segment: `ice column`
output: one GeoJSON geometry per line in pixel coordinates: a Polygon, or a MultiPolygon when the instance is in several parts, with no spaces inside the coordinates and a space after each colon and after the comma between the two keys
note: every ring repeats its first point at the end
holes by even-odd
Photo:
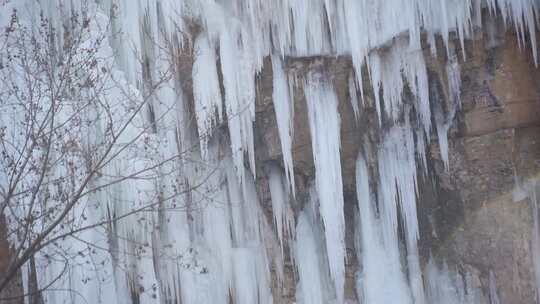
{"type": "Polygon", "coordinates": [[[294,167],[292,155],[292,147],[294,120],[294,106],[290,94],[289,82],[283,68],[281,58],[274,56],[272,58],[273,82],[273,97],[272,95],[280,140],[287,180],[293,194],[295,193],[294,167]]]}
{"type": "Polygon", "coordinates": [[[397,245],[393,243],[389,244],[384,240],[382,225],[386,224],[383,218],[390,215],[383,213],[377,215],[375,203],[370,189],[369,174],[366,162],[362,155],[359,155],[356,164],[356,187],[359,210],[359,216],[357,216],[356,230],[356,236],[360,241],[357,247],[357,255],[360,259],[361,269],[357,275],[357,293],[361,296],[360,303],[391,303],[398,299],[403,303],[412,303],[411,294],[401,267],[397,245]]]}
{"type": "Polygon", "coordinates": [[[340,119],[338,111],[338,100],[331,83],[320,74],[308,74],[304,89],[308,107],[308,112],[313,154],[316,171],[316,187],[320,203],[320,212],[324,225],[329,264],[331,276],[334,282],[338,303],[343,303],[344,289],[344,261],[345,257],[344,230],[343,193],[340,153],[340,119]]]}

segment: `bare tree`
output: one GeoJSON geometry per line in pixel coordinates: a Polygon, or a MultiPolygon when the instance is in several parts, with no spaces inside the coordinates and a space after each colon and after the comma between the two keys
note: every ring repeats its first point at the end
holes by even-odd
{"type": "MultiPolygon", "coordinates": [[[[116,248],[103,248],[84,239],[80,234],[89,229],[103,228],[110,234],[115,223],[125,218],[169,208],[181,210],[186,206],[167,207],[164,203],[203,184],[185,187],[180,180],[167,191],[154,187],[133,190],[140,199],[120,214],[110,211],[106,214],[90,215],[97,205],[106,205],[101,194],[118,185],[141,180],[152,181],[162,176],[178,174],[176,164],[180,158],[187,159],[192,147],[181,147],[166,155],[160,155],[162,140],[156,130],[156,124],[167,122],[177,109],[171,106],[161,106],[160,112],[154,109],[153,104],[160,101],[158,91],[170,89],[170,84],[175,82],[175,66],[171,64],[151,73],[145,57],[140,55],[144,84],[136,89],[126,81],[126,77],[114,68],[114,54],[105,42],[110,38],[110,22],[87,8],[66,13],[55,21],[41,11],[34,24],[24,23],[22,16],[28,12],[12,11],[10,21],[0,41],[0,217],[5,218],[5,237],[13,244],[4,273],[0,274],[0,296],[16,280],[22,271],[30,271],[27,281],[32,282],[34,259],[37,253],[52,261],[61,260],[65,265],[64,269],[22,296],[29,296],[34,303],[39,303],[39,293],[48,288],[63,276],[76,256],[90,255],[94,249],[110,251],[116,248]],[[77,239],[86,246],[84,250],[64,247],[62,241],[69,237],[77,239]]],[[[160,46],[169,57],[178,53],[178,47],[168,41],[160,46]]],[[[104,261],[92,261],[97,269],[104,261]]],[[[147,43],[161,43],[151,38],[147,43]]]]}

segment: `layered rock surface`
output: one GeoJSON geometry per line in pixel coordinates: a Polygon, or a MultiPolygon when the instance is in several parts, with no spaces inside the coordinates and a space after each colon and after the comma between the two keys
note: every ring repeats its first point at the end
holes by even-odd
{"type": "MultiPolygon", "coordinates": [[[[495,38],[479,33],[475,40],[466,42],[467,59],[460,62],[463,83],[461,93],[463,107],[452,121],[449,137],[450,168],[445,170],[437,140],[433,137],[429,146],[429,174],[421,174],[419,191],[418,214],[420,225],[420,251],[424,267],[431,256],[462,273],[472,273],[474,285],[489,293],[489,272],[494,274],[501,303],[534,303],[536,295],[532,248],[532,206],[523,184],[538,177],[540,165],[540,70],[534,66],[533,58],[518,46],[515,35],[502,29],[495,38]]],[[[353,109],[349,101],[348,76],[352,69],[350,57],[326,58],[288,59],[286,68],[298,75],[315,66],[324,66],[333,82],[338,96],[341,121],[341,152],[347,228],[347,293],[349,298],[355,298],[354,284],[357,261],[354,255],[353,216],[356,202],[354,170],[356,157],[365,138],[376,140],[377,119],[371,91],[366,98],[366,104],[361,109],[360,119],[356,121],[353,109]]],[[[280,142],[271,100],[271,67],[266,63],[260,81],[260,94],[257,99],[256,148],[257,163],[263,165],[268,162],[282,163],[280,142]]],[[[301,92],[295,91],[295,110],[293,152],[298,202],[297,211],[315,175],[305,101],[301,92]]],[[[430,58],[426,51],[430,81],[438,83],[438,93],[430,98],[448,98],[448,89],[439,84],[447,82],[441,70],[441,59],[430,58]]],[[[270,213],[271,211],[266,179],[262,177],[258,179],[259,190],[270,213]]],[[[283,296],[291,301],[294,291],[283,296]]],[[[288,275],[294,277],[294,269],[289,267],[288,275]]]]}

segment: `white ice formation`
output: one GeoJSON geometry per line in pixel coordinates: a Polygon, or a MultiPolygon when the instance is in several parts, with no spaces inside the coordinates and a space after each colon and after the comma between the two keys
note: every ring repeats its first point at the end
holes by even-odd
{"type": "MultiPolygon", "coordinates": [[[[75,141],[86,147],[106,147],[112,122],[123,130],[111,146],[117,157],[103,160],[99,175],[88,181],[82,201],[67,212],[66,221],[43,240],[52,242],[22,268],[24,290],[31,291],[33,283],[59,292],[43,292],[45,304],[120,303],[250,304],[282,303],[286,260],[292,262],[296,303],[442,303],[488,303],[481,291],[469,286],[471,280],[431,260],[423,270],[419,260],[417,206],[419,165],[427,169],[426,142],[436,132],[445,168],[450,168],[447,135],[460,104],[460,60],[466,60],[465,43],[482,24],[482,19],[498,15],[518,33],[520,46],[529,45],[537,64],[536,33],[540,3],[535,0],[150,0],[0,0],[0,27],[8,28],[15,8],[20,23],[36,32],[41,16],[56,30],[53,43],[60,53],[69,36],[69,23],[80,16],[90,16],[74,60],[80,60],[98,37],[103,40],[96,49],[100,71],[108,71],[106,78],[89,72],[88,78],[107,89],[98,96],[107,107],[89,107],[75,114],[70,106],[62,107],[52,124],[65,135],[58,140],[56,152],[75,141]],[[356,164],[357,211],[354,230],[359,268],[356,279],[357,299],[345,293],[347,259],[338,98],[332,80],[320,66],[306,73],[298,86],[304,91],[316,178],[307,204],[292,206],[298,195],[293,162],[295,105],[287,58],[350,56],[353,68],[348,77],[349,95],[356,120],[361,119],[367,96],[364,80],[370,81],[378,117],[380,143],[373,151],[374,163],[368,163],[368,148],[364,145],[356,164]],[[271,209],[260,202],[254,133],[259,76],[268,57],[273,70],[272,95],[284,167],[274,163],[267,169],[271,209]],[[437,56],[436,37],[442,37],[448,59],[446,71],[449,100],[444,107],[431,99],[424,47],[431,47],[432,56],[437,56]],[[84,124],[62,124],[74,116],[84,124]],[[115,179],[144,172],[141,178],[115,179]],[[56,256],[70,254],[69,265],[56,256]],[[397,224],[403,222],[403,239],[397,224]],[[72,236],[51,239],[66,232],[72,236]]],[[[73,189],[85,182],[84,155],[75,151],[62,159],[66,162],[46,172],[46,187],[38,195],[60,191],[54,182],[70,176],[73,189]]],[[[13,153],[26,142],[17,131],[26,127],[20,106],[7,107],[4,98],[0,103],[0,133],[14,143],[7,151],[13,153]]],[[[536,195],[533,191],[535,268],[540,283],[540,247],[536,195]]],[[[23,199],[18,208],[3,210],[5,218],[18,218],[31,211],[23,199]]],[[[24,87],[24,71],[0,69],[1,75],[24,87]]],[[[43,177],[29,173],[18,190],[30,189],[43,177]]],[[[50,222],[40,218],[29,230],[38,235],[50,222]]],[[[2,162],[0,186],[8,186],[10,170],[2,162]]],[[[491,303],[498,303],[495,280],[490,276],[491,303]]],[[[73,104],[93,94],[85,90],[78,96],[69,97],[73,104]]],[[[11,235],[10,242],[24,248],[20,235],[11,235]]],[[[8,57],[0,44],[0,67],[8,57]]],[[[39,102],[51,105],[55,98],[42,97],[39,102]]],[[[69,64],[68,58],[59,58],[59,66],[69,64]]],[[[39,159],[45,156],[42,150],[31,157],[39,159]]]]}

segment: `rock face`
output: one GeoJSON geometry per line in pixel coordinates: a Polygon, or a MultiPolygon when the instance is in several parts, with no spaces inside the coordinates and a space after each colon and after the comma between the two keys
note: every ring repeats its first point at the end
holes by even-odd
{"type": "MultiPolygon", "coordinates": [[[[470,61],[462,65],[464,84],[462,95],[463,110],[456,125],[457,129],[451,140],[451,169],[446,174],[441,166],[436,166],[439,196],[438,203],[427,215],[442,218],[458,217],[446,229],[445,236],[439,236],[440,248],[434,255],[454,262],[458,267],[475,268],[484,287],[488,286],[489,271],[493,272],[496,279],[501,303],[535,303],[535,283],[531,250],[532,210],[528,198],[518,193],[522,184],[537,177],[539,171],[540,149],[540,82],[540,74],[527,55],[520,51],[512,35],[506,35],[497,46],[485,49],[486,42],[481,40],[472,49],[470,61]]],[[[434,226],[432,231],[438,231],[434,226]]]]}
{"type": "MultiPolygon", "coordinates": [[[[467,41],[465,45],[466,60],[460,59],[462,85],[461,94],[462,107],[454,118],[449,133],[449,169],[445,170],[435,134],[430,142],[428,157],[429,174],[419,175],[418,214],[420,226],[420,251],[423,268],[431,257],[461,274],[470,273],[474,285],[489,294],[490,275],[501,303],[535,303],[535,277],[531,251],[532,230],[533,226],[530,201],[519,185],[537,177],[540,170],[540,69],[535,68],[532,56],[518,46],[516,35],[497,26],[498,34],[478,34],[474,41],[467,41]]],[[[315,66],[322,66],[334,83],[338,97],[341,122],[341,154],[347,227],[353,227],[353,214],[357,207],[354,174],[355,159],[365,139],[374,141],[378,123],[373,102],[373,94],[366,83],[364,87],[368,90],[359,119],[355,119],[353,109],[349,101],[348,78],[352,68],[349,58],[330,58],[289,59],[287,64],[290,74],[301,75],[315,66]]],[[[281,148],[272,104],[271,65],[267,62],[260,78],[256,125],[256,147],[257,163],[263,166],[268,162],[281,163],[281,148]]],[[[307,194],[308,185],[315,177],[305,99],[301,89],[296,88],[294,102],[294,129],[293,156],[295,165],[297,209],[307,194]]],[[[347,272],[346,297],[355,299],[354,274],[357,267],[352,228],[347,228],[347,272]]],[[[435,91],[430,90],[431,98],[448,98],[448,89],[440,83],[446,83],[439,60],[432,57],[427,62],[431,82],[436,82],[435,91]]],[[[262,175],[258,181],[261,198],[270,213],[271,205],[266,178],[262,175]]],[[[290,286],[290,290],[281,297],[292,301],[294,286],[290,286]]],[[[293,269],[289,268],[288,277],[293,276],[293,269]]]]}

